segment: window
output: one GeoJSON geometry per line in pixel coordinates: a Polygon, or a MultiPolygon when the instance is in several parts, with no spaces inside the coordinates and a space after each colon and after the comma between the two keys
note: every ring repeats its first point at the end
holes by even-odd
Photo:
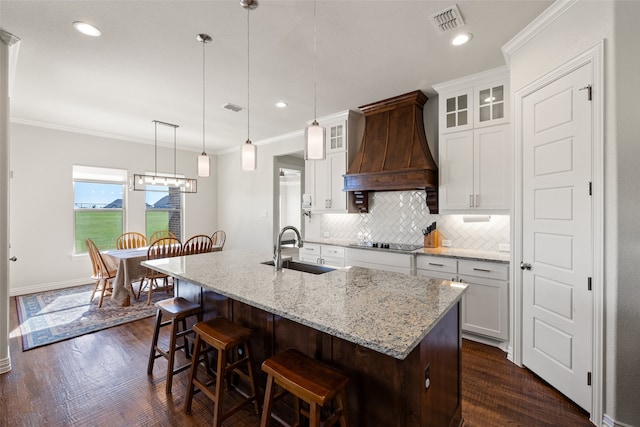
{"type": "Polygon", "coordinates": [[[181,240],[182,220],[182,201],[183,197],[178,188],[166,186],[149,186],[148,184],[145,198],[146,206],[146,235],[151,236],[155,231],[167,230],[171,231],[177,238],[181,240]]]}
{"type": "Polygon", "coordinates": [[[74,204],[74,217],[75,253],[83,253],[87,251],[85,242],[86,238],[91,238],[101,250],[112,249],[116,248],[116,240],[123,231],[124,227],[125,186],[127,174],[125,170],[81,166],[73,165],[74,204]]]}

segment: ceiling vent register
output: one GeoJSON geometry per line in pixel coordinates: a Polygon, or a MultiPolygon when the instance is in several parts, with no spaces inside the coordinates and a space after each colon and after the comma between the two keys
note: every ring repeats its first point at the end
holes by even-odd
{"type": "Polygon", "coordinates": [[[448,32],[454,29],[465,25],[457,5],[453,5],[449,7],[429,16],[434,26],[439,34],[443,34],[448,32]]]}

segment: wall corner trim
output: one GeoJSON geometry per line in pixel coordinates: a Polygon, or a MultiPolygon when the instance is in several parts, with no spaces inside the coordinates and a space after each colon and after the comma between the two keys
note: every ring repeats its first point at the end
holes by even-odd
{"type": "Polygon", "coordinates": [[[569,9],[575,5],[580,0],[557,0],[542,13],[504,45],[501,49],[507,65],[509,65],[511,56],[537,34],[547,27],[569,9]]]}

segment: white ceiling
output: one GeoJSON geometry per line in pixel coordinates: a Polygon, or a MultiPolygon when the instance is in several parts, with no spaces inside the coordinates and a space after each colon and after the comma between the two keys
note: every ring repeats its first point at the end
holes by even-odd
{"type": "MultiPolygon", "coordinates": [[[[235,0],[193,1],[182,0],[164,1],[60,1],[0,0],[0,28],[21,38],[11,105],[13,121],[88,131],[153,144],[153,119],[179,124],[178,145],[195,151],[202,149],[202,44],[195,40],[198,33],[208,33],[214,41],[206,46],[206,149],[210,154],[241,145],[247,138],[247,110],[237,113],[221,108],[226,102],[247,106],[247,11],[235,0]],[[78,20],[91,23],[102,29],[103,37],[93,38],[78,34],[71,24],[78,20]]],[[[471,42],[461,47],[449,46],[453,32],[439,35],[429,21],[429,15],[451,5],[454,1],[398,0],[351,0],[333,1],[317,0],[317,113],[319,117],[419,89],[432,96],[431,85],[505,64],[500,48],[553,2],[544,0],[498,1],[473,0],[456,2],[467,25],[458,30],[474,34],[471,42]]],[[[309,0],[261,0],[258,8],[250,12],[251,32],[250,65],[250,138],[255,142],[302,129],[314,114],[313,2],[309,0]],[[287,109],[278,109],[273,104],[281,99],[288,103],[287,109]]]]}

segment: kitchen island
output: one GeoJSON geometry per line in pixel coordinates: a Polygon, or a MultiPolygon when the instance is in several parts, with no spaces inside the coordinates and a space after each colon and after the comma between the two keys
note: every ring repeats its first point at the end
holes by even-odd
{"type": "Polygon", "coordinates": [[[460,361],[461,342],[459,301],[465,289],[464,285],[447,281],[355,267],[340,269],[317,275],[288,269],[276,272],[272,266],[261,264],[271,259],[271,254],[240,250],[219,252],[149,261],[142,264],[178,279],[177,294],[202,303],[207,317],[222,315],[253,330],[252,344],[258,365],[268,357],[286,348],[292,347],[342,370],[351,378],[347,391],[347,401],[351,426],[453,426],[461,424],[460,361]]]}

